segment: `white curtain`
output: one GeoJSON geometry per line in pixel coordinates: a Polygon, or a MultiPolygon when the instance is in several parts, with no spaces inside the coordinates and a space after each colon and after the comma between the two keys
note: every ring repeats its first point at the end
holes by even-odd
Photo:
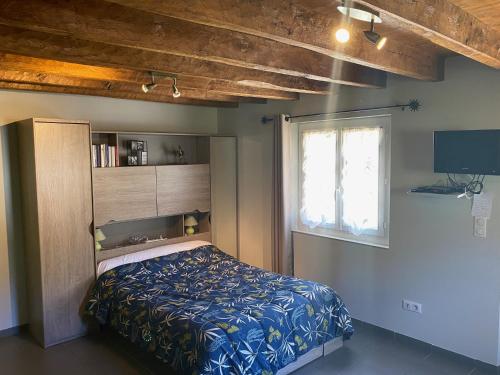
{"type": "Polygon", "coordinates": [[[349,228],[353,234],[359,235],[368,230],[378,230],[379,226],[379,151],[382,132],[382,128],[344,128],[342,132],[342,160],[341,173],[342,217],[343,225],[349,228]]]}
{"type": "Polygon", "coordinates": [[[302,190],[300,214],[301,222],[311,228],[319,226],[326,227],[332,227],[335,225],[336,207],[336,164],[337,130],[310,130],[304,132],[302,136],[302,177],[302,190]]]}
{"type": "Polygon", "coordinates": [[[299,178],[300,192],[300,225],[304,225],[311,229],[323,231],[331,229],[351,233],[358,236],[362,234],[379,230],[380,156],[380,143],[382,139],[382,129],[377,127],[366,127],[362,128],[350,127],[313,127],[306,125],[300,132],[299,164],[300,174],[299,178]]]}

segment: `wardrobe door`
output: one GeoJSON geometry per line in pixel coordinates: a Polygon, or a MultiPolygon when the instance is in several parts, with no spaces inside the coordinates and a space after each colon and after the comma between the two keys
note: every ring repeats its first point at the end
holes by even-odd
{"type": "Polygon", "coordinates": [[[238,239],[237,198],[237,146],[235,137],[211,137],[210,142],[210,163],[211,185],[211,219],[212,241],[217,247],[234,257],[238,257],[238,239]]]}
{"type": "Polygon", "coordinates": [[[201,212],[206,212],[210,211],[210,168],[208,164],[196,164],[192,165],[175,165],[157,166],[157,193],[158,215],[163,216],[173,215],[192,212],[197,210],[201,212]]]}
{"type": "Polygon", "coordinates": [[[113,221],[121,221],[145,218],[149,218],[157,216],[156,196],[156,178],[155,167],[152,166],[148,167],[144,166],[141,167],[94,168],[94,178],[95,226],[101,226],[113,221]]]}
{"type": "Polygon", "coordinates": [[[81,319],[80,310],[90,286],[94,279],[94,242],[89,228],[92,222],[92,193],[90,143],[90,125],[81,123],[64,123],[36,122],[34,128],[34,139],[39,240],[40,244],[41,279],[43,298],[43,345],[46,347],[80,335],[85,332],[85,327],[81,319]]]}

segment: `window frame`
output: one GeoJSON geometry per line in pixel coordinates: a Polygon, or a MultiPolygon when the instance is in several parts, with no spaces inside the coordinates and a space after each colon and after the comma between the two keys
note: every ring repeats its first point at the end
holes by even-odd
{"type": "Polygon", "coordinates": [[[298,130],[297,145],[298,156],[297,193],[297,208],[294,232],[325,237],[383,248],[389,248],[390,191],[391,139],[391,115],[381,115],[379,116],[340,118],[328,120],[297,123],[298,130]],[[379,206],[378,214],[379,226],[378,230],[366,231],[360,235],[356,235],[349,231],[349,227],[344,224],[342,216],[343,210],[343,201],[341,197],[341,178],[343,161],[342,148],[342,130],[347,128],[380,128],[382,132],[379,147],[379,176],[378,180],[379,206]],[[303,192],[302,187],[303,177],[302,164],[304,155],[302,142],[304,132],[313,130],[332,130],[332,127],[336,132],[336,174],[335,179],[336,183],[335,190],[335,225],[328,227],[319,226],[312,228],[302,223],[300,216],[300,210],[303,192]]]}

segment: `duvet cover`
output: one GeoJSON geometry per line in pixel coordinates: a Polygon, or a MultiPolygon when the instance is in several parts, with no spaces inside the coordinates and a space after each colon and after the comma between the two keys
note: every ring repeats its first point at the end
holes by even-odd
{"type": "Polygon", "coordinates": [[[96,282],[85,310],[102,324],[108,324],[122,336],[151,352],[178,372],[184,374],[245,374],[268,375],[273,374],[310,350],[336,337],[350,338],[353,332],[350,316],[340,297],[330,288],[321,284],[273,273],[242,263],[211,245],[117,267],[101,275],[96,282]]]}

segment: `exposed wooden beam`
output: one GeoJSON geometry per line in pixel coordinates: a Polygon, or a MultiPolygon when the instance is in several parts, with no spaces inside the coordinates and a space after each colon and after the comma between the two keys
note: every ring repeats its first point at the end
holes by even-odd
{"type": "Polygon", "coordinates": [[[123,99],[137,100],[175,104],[184,104],[201,106],[222,107],[238,107],[238,102],[233,102],[216,101],[181,98],[174,99],[170,96],[150,96],[150,95],[116,91],[85,89],[80,88],[31,84],[27,83],[5,82],[0,82],[0,89],[45,92],[64,94],[70,94],[92,96],[98,96],[123,99]]]}
{"type": "MultiPolygon", "coordinates": [[[[239,67],[191,58],[93,42],[76,39],[70,37],[57,35],[0,25],[0,51],[9,52],[24,55],[91,65],[123,68],[136,70],[169,72],[185,76],[202,77],[228,80],[254,87],[269,88],[302,93],[317,94],[328,94],[330,90],[330,83],[274,73],[239,67]]],[[[364,87],[385,87],[386,81],[385,73],[369,69],[363,70],[350,70],[346,66],[331,73],[333,83],[364,87]]]]}
{"type": "Polygon", "coordinates": [[[239,85],[239,88],[235,88],[234,84],[226,81],[220,80],[214,81],[209,82],[207,89],[210,92],[218,93],[222,94],[231,95],[246,96],[250,97],[270,99],[281,100],[299,100],[299,94],[290,92],[280,91],[272,89],[250,87],[239,85]]]}
{"type": "MultiPolygon", "coordinates": [[[[55,86],[71,88],[76,88],[88,90],[99,90],[103,92],[107,92],[112,96],[114,92],[118,92],[143,95],[144,99],[152,98],[161,99],[164,97],[172,97],[172,91],[171,86],[159,83],[157,88],[152,92],[145,94],[141,91],[141,85],[137,83],[122,82],[91,79],[86,79],[70,77],[49,73],[19,71],[0,69],[0,81],[7,82],[30,84],[45,86],[55,86]]],[[[233,93],[228,93],[220,91],[213,91],[206,87],[202,88],[183,87],[179,84],[179,88],[182,94],[182,98],[188,99],[216,101],[237,102],[250,102],[261,103],[261,99],[266,99],[263,97],[253,98],[247,95],[242,97],[233,93]]]]}
{"type": "MultiPolygon", "coordinates": [[[[442,58],[434,53],[423,53],[422,49],[412,47],[404,37],[399,40],[393,37],[381,53],[367,42],[363,34],[365,24],[351,25],[351,40],[344,45],[339,44],[334,38],[335,30],[347,22],[336,8],[339,2],[330,0],[290,0],[285,3],[281,0],[206,0],[202,1],[194,0],[108,0],[111,2],[150,12],[210,26],[251,34],[319,52],[335,58],[398,74],[426,80],[442,80],[442,58]]],[[[419,0],[406,0],[388,1],[380,0],[379,3],[418,3],[419,0]]]]}
{"type": "Polygon", "coordinates": [[[500,68],[500,33],[464,10],[447,0],[355,0],[378,11],[383,15],[395,18],[404,27],[438,45],[495,68],[500,68]]]}
{"type": "MultiPolygon", "coordinates": [[[[3,0],[0,6],[0,24],[63,35],[70,35],[77,38],[91,41],[169,54],[264,71],[331,82],[335,60],[316,52],[277,42],[273,40],[188,22],[178,19],[155,15],[99,0],[24,0],[20,2],[16,0],[3,0]]],[[[364,75],[367,68],[344,62],[345,68],[364,75]]]]}
{"type": "MultiPolygon", "coordinates": [[[[28,76],[35,78],[39,77],[39,80],[32,83],[48,83],[41,81],[50,78],[56,81],[71,78],[81,80],[88,87],[99,88],[105,88],[112,85],[112,82],[125,82],[134,83],[136,89],[140,90],[139,84],[147,83],[152,79],[148,72],[114,68],[102,67],[56,61],[9,54],[0,52],[0,69],[4,71],[35,73],[28,76]],[[91,81],[98,80],[98,82],[91,81]]],[[[187,76],[179,76],[178,81],[178,87],[184,89],[199,89],[234,96],[264,98],[282,100],[298,100],[298,94],[290,92],[264,88],[254,88],[227,81],[187,76]]],[[[156,79],[160,84],[171,85],[171,80],[165,76],[156,79]]]]}

